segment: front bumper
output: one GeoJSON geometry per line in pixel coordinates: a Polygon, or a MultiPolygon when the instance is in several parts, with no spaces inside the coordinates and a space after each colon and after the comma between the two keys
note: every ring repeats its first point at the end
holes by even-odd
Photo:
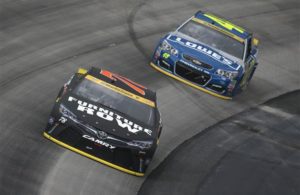
{"type": "MultiPolygon", "coordinates": [[[[193,82],[189,81],[189,80],[182,77],[176,74],[173,73],[175,72],[171,70],[167,70],[167,67],[163,68],[163,66],[159,66],[159,65],[152,62],[150,62],[150,65],[154,68],[162,73],[167,75],[186,84],[197,89],[205,92],[209,94],[222,99],[226,99],[227,100],[232,99],[232,96],[223,95],[216,92],[212,90],[207,87],[199,85],[198,85],[193,82]]],[[[208,81],[207,81],[206,86],[210,82],[208,81]]],[[[158,58],[157,62],[159,60],[158,58]]]]}
{"type": "Polygon", "coordinates": [[[146,165],[144,164],[147,157],[149,151],[143,151],[142,157],[139,150],[127,147],[122,147],[119,145],[115,145],[103,139],[103,141],[92,135],[87,136],[89,139],[85,139],[83,135],[89,134],[82,131],[73,127],[54,128],[46,128],[46,130],[43,134],[46,138],[52,141],[57,144],[77,153],[96,161],[109,166],[118,170],[137,176],[143,176],[147,168],[148,164],[146,165]],[[92,138],[99,141],[89,140],[92,138]]]}

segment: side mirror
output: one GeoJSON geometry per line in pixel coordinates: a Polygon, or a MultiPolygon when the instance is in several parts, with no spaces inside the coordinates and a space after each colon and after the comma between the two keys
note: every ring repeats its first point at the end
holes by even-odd
{"type": "Polygon", "coordinates": [[[86,74],[88,70],[81,68],[79,68],[77,72],[77,73],[82,74],[86,74]]]}

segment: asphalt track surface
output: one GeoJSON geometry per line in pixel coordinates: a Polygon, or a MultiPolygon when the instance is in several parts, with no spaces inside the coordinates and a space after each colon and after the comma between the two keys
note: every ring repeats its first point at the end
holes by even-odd
{"type": "MultiPolygon", "coordinates": [[[[299,30],[300,12],[299,0],[269,0],[265,1],[255,0],[207,0],[201,1],[181,0],[103,0],[99,1],[79,0],[49,1],[27,0],[0,0],[0,152],[0,194],[135,194],[151,171],[161,163],[176,146],[200,132],[224,119],[276,96],[300,88],[299,47],[299,30]],[[88,159],[58,146],[41,136],[55,98],[61,85],[66,81],[78,67],[87,67],[96,65],[128,77],[157,91],[164,127],[159,146],[145,178],[134,177],[88,159]],[[230,101],[222,100],[193,89],[153,70],[148,64],[155,45],[161,36],[175,27],[200,9],[215,12],[255,32],[260,40],[260,64],[247,92],[230,101]]],[[[235,180],[229,173],[226,181],[235,180]]],[[[211,161],[221,160],[213,157],[211,161]]]]}
{"type": "Polygon", "coordinates": [[[177,147],[148,177],[140,189],[139,194],[143,195],[152,194],[170,194],[174,195],[187,194],[198,194],[213,195],[218,194],[239,195],[243,194],[254,195],[265,195],[267,194],[278,195],[286,194],[291,195],[300,195],[300,141],[300,91],[283,95],[268,102],[240,113],[206,129],[177,147]]]}

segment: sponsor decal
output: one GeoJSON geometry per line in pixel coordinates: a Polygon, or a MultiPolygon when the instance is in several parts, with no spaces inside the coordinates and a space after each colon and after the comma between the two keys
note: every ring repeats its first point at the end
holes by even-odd
{"type": "Polygon", "coordinates": [[[163,58],[168,59],[170,56],[170,54],[166,53],[165,52],[162,56],[163,58]]]}
{"type": "Polygon", "coordinates": [[[88,115],[92,115],[92,116],[96,115],[98,117],[108,121],[116,121],[119,126],[123,128],[128,130],[130,132],[135,134],[139,132],[143,132],[151,136],[152,132],[152,130],[144,128],[139,125],[134,123],[123,117],[111,111],[95,105],[79,100],[78,99],[71,96],[69,96],[68,101],[71,102],[75,102],[78,104],[77,109],[79,111],[87,113],[88,115]]]}
{"type": "Polygon", "coordinates": [[[95,138],[88,135],[83,135],[82,137],[93,142],[101,145],[106,147],[110,149],[115,149],[116,147],[112,145],[101,140],[95,138]]]}
{"type": "Polygon", "coordinates": [[[193,63],[201,66],[202,64],[203,63],[197,60],[193,59],[192,60],[193,63]]]}
{"type": "Polygon", "coordinates": [[[138,84],[126,78],[116,74],[110,72],[106,70],[101,70],[101,72],[100,73],[105,76],[111,79],[112,80],[116,81],[117,79],[121,81],[139,93],[143,95],[145,95],[145,91],[142,89],[145,89],[145,87],[138,84]]]}
{"type": "MultiPolygon", "coordinates": [[[[192,67],[192,68],[202,72],[203,72],[205,71],[201,68],[190,63],[183,61],[180,60],[181,62],[190,67],[192,67]]],[[[206,72],[207,72],[207,71],[206,70],[206,72]]],[[[208,73],[209,75],[209,72],[208,73]]]]}
{"type": "Polygon", "coordinates": [[[200,52],[213,58],[218,61],[235,69],[238,69],[239,65],[237,68],[236,66],[234,63],[234,62],[212,50],[207,47],[204,46],[187,40],[176,36],[172,35],[168,37],[168,40],[179,43],[180,44],[185,46],[196,50],[200,52]]]}
{"type": "Polygon", "coordinates": [[[63,124],[67,122],[67,119],[65,117],[61,117],[59,118],[61,119],[57,120],[63,124]]]}
{"type": "Polygon", "coordinates": [[[108,137],[107,133],[106,133],[103,131],[97,131],[97,136],[99,139],[103,139],[102,140],[107,138],[108,137]]]}

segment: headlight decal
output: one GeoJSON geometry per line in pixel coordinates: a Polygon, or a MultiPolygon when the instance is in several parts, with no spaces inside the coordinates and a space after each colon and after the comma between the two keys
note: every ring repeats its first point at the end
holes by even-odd
{"type": "Polygon", "coordinates": [[[164,40],[161,45],[162,50],[169,52],[170,54],[174,56],[178,56],[178,50],[171,45],[165,40],[164,40]]]}
{"type": "Polygon", "coordinates": [[[127,143],[129,146],[138,147],[143,150],[146,149],[148,149],[152,147],[153,142],[151,141],[132,141],[127,143]]]}
{"type": "Polygon", "coordinates": [[[62,115],[67,117],[76,119],[77,118],[75,114],[68,109],[67,107],[62,104],[60,104],[59,111],[62,115]]]}
{"type": "Polygon", "coordinates": [[[238,73],[239,72],[233,71],[227,71],[222,69],[218,69],[216,72],[216,74],[227,78],[231,80],[235,79],[237,77],[238,73]]]}

